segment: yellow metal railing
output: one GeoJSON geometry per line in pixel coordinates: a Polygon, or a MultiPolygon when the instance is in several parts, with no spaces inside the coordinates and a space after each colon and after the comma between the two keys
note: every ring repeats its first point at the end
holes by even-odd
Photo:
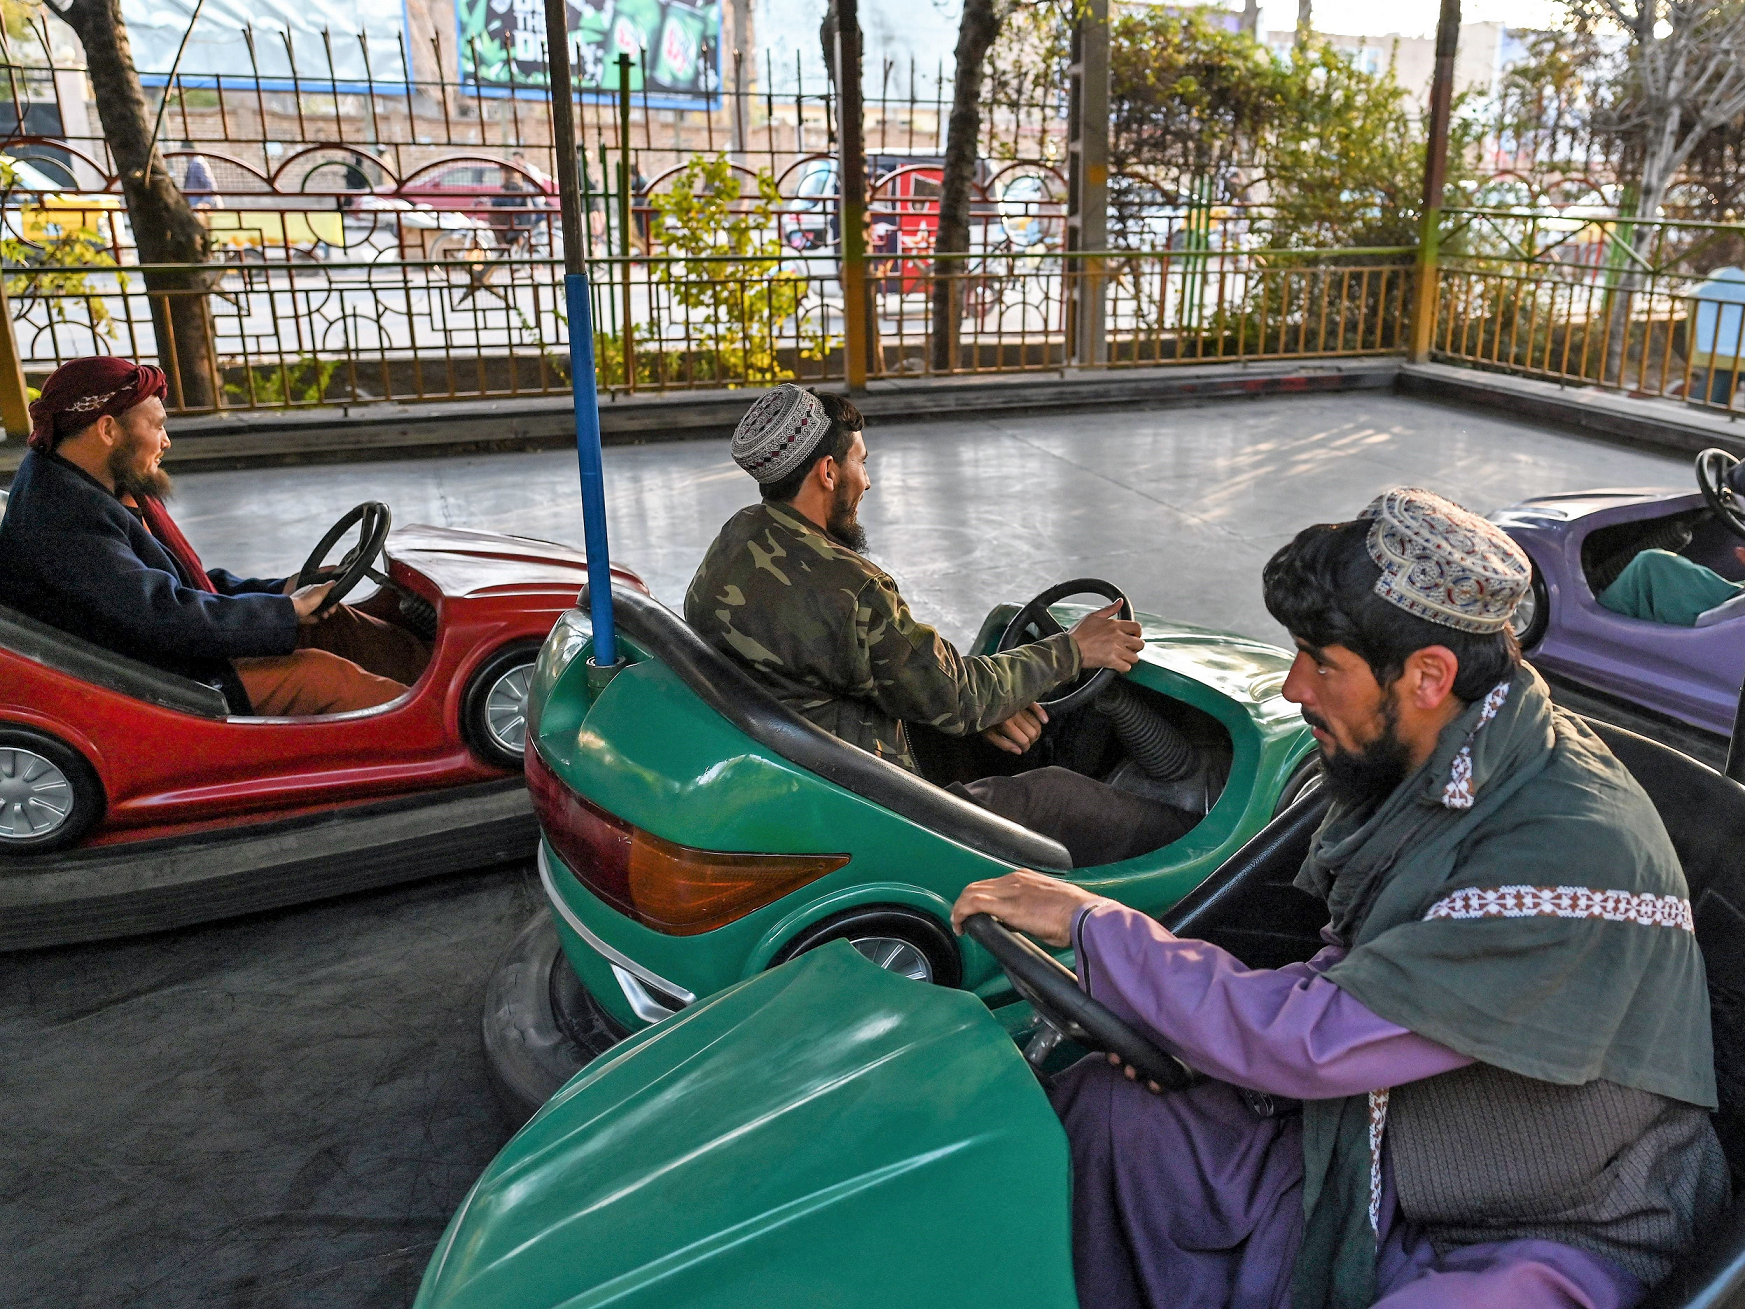
{"type": "MultiPolygon", "coordinates": [[[[844,380],[845,351],[861,349],[874,377],[1040,372],[1078,366],[1115,368],[1215,360],[1296,359],[1398,353],[1404,349],[1410,294],[1410,249],[1338,252],[1198,249],[1064,255],[1044,250],[942,256],[870,253],[865,263],[870,312],[857,321],[844,313],[838,261],[828,254],[751,258],[616,257],[591,259],[599,386],[617,394],[844,380]],[[1070,326],[1080,280],[1094,275],[1105,301],[1106,348],[1095,363],[1074,358],[1070,326]],[[935,279],[949,280],[958,316],[955,359],[935,357],[935,279]]],[[[172,408],[186,412],[222,408],[271,409],[378,401],[438,401],[568,393],[567,342],[560,263],[482,249],[450,251],[451,258],[348,263],[251,256],[205,266],[7,268],[4,277],[21,364],[34,381],[69,357],[110,352],[160,363],[172,374],[172,408]]]]}

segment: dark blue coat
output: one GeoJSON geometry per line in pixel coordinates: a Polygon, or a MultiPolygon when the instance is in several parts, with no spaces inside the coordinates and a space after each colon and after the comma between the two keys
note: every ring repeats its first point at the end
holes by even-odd
{"type": "Polygon", "coordinates": [[[226,689],[234,704],[240,690],[228,661],[234,658],[283,655],[295,650],[298,624],[292,600],[281,593],[283,579],[240,579],[221,569],[207,572],[218,594],[196,587],[171,554],[150,533],[138,516],[96,480],[65,459],[32,451],[21,460],[0,525],[0,603],[58,628],[161,669],[226,689]]]}

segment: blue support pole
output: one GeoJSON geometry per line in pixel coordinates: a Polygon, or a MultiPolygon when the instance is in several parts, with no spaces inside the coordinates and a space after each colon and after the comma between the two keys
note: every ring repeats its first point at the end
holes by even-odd
{"type": "Polygon", "coordinates": [[[617,663],[603,476],[602,445],[597,396],[590,289],[586,271],[566,273],[565,284],[572,383],[585,548],[588,567],[590,607],[594,638],[594,660],[597,667],[609,668],[617,663]]]}
{"type": "Polygon", "coordinates": [[[587,216],[582,204],[570,58],[569,0],[544,0],[553,142],[562,222],[566,304],[578,459],[594,648],[593,662],[603,682],[611,676],[618,662],[615,635],[590,291],[585,262],[588,254],[587,216]]]}

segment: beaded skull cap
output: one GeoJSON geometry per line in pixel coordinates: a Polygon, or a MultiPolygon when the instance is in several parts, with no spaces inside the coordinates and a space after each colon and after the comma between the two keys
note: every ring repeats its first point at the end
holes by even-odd
{"type": "Polygon", "coordinates": [[[1423,619],[1466,632],[1485,634],[1503,630],[1531,584],[1531,565],[1524,551],[1497,526],[1441,496],[1422,489],[1400,487],[1381,494],[1359,516],[1374,521],[1367,535],[1367,551],[1382,573],[1373,590],[1383,599],[1423,619]]]}
{"type": "Polygon", "coordinates": [[[738,425],[732,440],[732,454],[737,464],[762,484],[778,481],[799,466],[816,448],[830,430],[829,420],[817,396],[791,383],[782,383],[764,394],[751,406],[738,425]]]}

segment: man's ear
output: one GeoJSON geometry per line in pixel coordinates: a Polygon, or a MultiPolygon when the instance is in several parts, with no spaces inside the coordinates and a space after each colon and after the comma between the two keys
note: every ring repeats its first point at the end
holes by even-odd
{"type": "Polygon", "coordinates": [[[838,480],[840,471],[836,460],[828,455],[824,455],[814,464],[809,476],[816,479],[821,489],[828,493],[833,493],[838,480]]]}
{"type": "Polygon", "coordinates": [[[96,433],[98,437],[106,447],[112,448],[116,446],[123,436],[123,430],[119,420],[112,415],[105,414],[99,417],[95,426],[96,433]]]}
{"type": "Polygon", "coordinates": [[[1403,671],[1406,693],[1413,707],[1423,711],[1433,711],[1442,707],[1453,693],[1453,687],[1459,671],[1458,657],[1448,647],[1436,645],[1421,648],[1407,657],[1403,671]]]}

